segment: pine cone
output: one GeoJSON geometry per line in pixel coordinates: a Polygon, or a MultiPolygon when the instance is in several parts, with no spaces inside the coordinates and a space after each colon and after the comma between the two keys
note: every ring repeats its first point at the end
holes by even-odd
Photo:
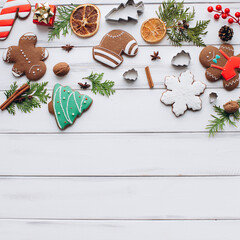
{"type": "Polygon", "coordinates": [[[232,28],[228,26],[224,25],[224,27],[223,25],[219,31],[219,36],[222,41],[228,41],[232,39],[234,33],[232,28]]]}

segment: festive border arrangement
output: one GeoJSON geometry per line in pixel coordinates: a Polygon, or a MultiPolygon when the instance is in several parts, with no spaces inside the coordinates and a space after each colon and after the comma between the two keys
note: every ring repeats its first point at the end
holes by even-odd
{"type": "MultiPolygon", "coordinates": [[[[184,6],[184,2],[176,2],[176,0],[168,0],[161,3],[154,17],[144,20],[139,30],[144,41],[150,44],[158,43],[166,36],[172,45],[181,46],[185,43],[191,43],[199,47],[204,47],[199,55],[200,62],[206,69],[205,75],[208,81],[215,81],[222,79],[224,87],[230,91],[236,88],[239,84],[238,69],[240,65],[240,54],[235,55],[233,46],[229,44],[222,44],[219,49],[213,46],[206,46],[204,40],[210,20],[201,20],[195,19],[195,10],[184,6]]],[[[13,64],[12,72],[15,78],[25,74],[30,81],[19,87],[16,82],[10,85],[10,89],[5,91],[6,100],[0,107],[1,111],[6,109],[11,114],[15,115],[16,108],[25,113],[31,112],[35,108],[40,108],[42,104],[46,104],[50,96],[46,88],[47,82],[40,83],[32,82],[41,79],[48,68],[43,61],[48,57],[47,49],[39,47],[35,48],[37,37],[34,33],[26,33],[20,39],[18,45],[11,46],[4,52],[3,59],[7,62],[13,64]]],[[[95,5],[90,3],[77,5],[59,6],[51,5],[47,3],[36,3],[33,13],[33,24],[49,27],[48,40],[52,41],[56,38],[72,33],[84,39],[94,36],[99,30],[101,14],[100,9],[95,5]]],[[[166,76],[165,81],[166,91],[162,95],[161,100],[164,104],[172,106],[173,113],[178,117],[184,114],[186,110],[190,109],[194,111],[202,109],[200,95],[204,93],[206,85],[194,79],[193,74],[188,70],[177,76],[166,76]]],[[[128,32],[118,29],[106,33],[99,44],[93,47],[92,54],[93,59],[102,64],[102,68],[109,67],[113,69],[119,67],[124,60],[125,55],[134,57],[138,55],[139,47],[137,40],[128,32]]],[[[58,125],[61,130],[75,122],[76,117],[80,115],[92,105],[92,98],[73,90],[68,86],[63,86],[56,84],[53,91],[52,100],[49,105],[49,112],[54,114],[58,125]]],[[[12,28],[17,15],[23,18],[27,18],[32,10],[28,0],[7,0],[1,12],[0,27],[7,24],[8,32],[0,28],[0,40],[6,40],[12,28]],[[14,8],[13,19],[7,18],[8,10],[10,5],[14,8]]],[[[210,136],[223,129],[226,123],[235,126],[239,118],[239,100],[226,103],[223,107],[213,106],[217,116],[212,115],[213,119],[207,127],[210,136]]],[[[77,82],[82,92],[89,88],[92,93],[109,97],[115,93],[114,81],[108,80],[103,81],[104,73],[92,73],[88,76],[83,78],[84,82],[77,82]]],[[[137,18],[128,15],[127,8],[132,6],[137,17],[143,14],[143,2],[136,3],[132,0],[128,0],[104,17],[107,22],[110,15],[117,14],[120,9],[122,16],[129,16],[123,22],[126,23],[137,18]]],[[[215,12],[214,19],[228,19],[229,24],[235,23],[240,25],[240,12],[231,13],[229,8],[223,9],[221,5],[210,6],[206,9],[210,13],[215,12]]],[[[188,52],[180,51],[173,56],[172,66],[180,69],[189,68],[191,58],[188,52]]],[[[71,73],[71,65],[66,62],[59,62],[54,65],[53,72],[59,80],[71,73]]],[[[233,28],[225,25],[220,28],[218,35],[223,42],[231,41],[234,35],[233,28]]],[[[130,68],[122,73],[123,79],[135,82],[138,78],[138,69],[130,68]]],[[[154,88],[154,83],[149,66],[145,67],[146,78],[150,89],[154,88]]],[[[150,54],[151,61],[161,64],[159,51],[155,51],[150,54]]],[[[74,46],[68,43],[61,48],[70,55],[74,46]]],[[[218,96],[217,92],[209,95],[211,104],[216,102],[218,96]]],[[[121,24],[121,17],[114,22],[121,24]]]]}

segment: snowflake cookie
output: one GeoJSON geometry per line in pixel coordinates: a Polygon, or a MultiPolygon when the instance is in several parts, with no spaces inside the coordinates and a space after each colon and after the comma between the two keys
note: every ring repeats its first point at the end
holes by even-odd
{"type": "Polygon", "coordinates": [[[172,110],[174,114],[178,117],[182,115],[189,109],[193,110],[194,111],[200,110],[202,106],[202,101],[201,103],[200,95],[204,93],[206,86],[206,85],[199,81],[194,81],[194,77],[192,73],[189,71],[187,71],[180,74],[179,78],[174,76],[167,76],[165,79],[165,85],[167,89],[167,91],[162,94],[160,101],[166,105],[172,105],[172,110]]]}

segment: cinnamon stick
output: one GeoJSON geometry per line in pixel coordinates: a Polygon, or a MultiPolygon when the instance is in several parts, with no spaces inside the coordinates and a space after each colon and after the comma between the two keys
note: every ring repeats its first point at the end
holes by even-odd
{"type": "Polygon", "coordinates": [[[2,111],[8,107],[11,103],[25,92],[30,89],[30,87],[27,83],[25,84],[18,89],[0,106],[0,108],[2,111]]]}
{"type": "Polygon", "coordinates": [[[148,82],[150,88],[153,88],[154,86],[154,85],[150,71],[149,66],[145,67],[145,70],[148,82]]]}

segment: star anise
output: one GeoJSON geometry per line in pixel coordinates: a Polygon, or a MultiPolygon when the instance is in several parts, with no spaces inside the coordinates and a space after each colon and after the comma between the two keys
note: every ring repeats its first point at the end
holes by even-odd
{"type": "Polygon", "coordinates": [[[90,83],[89,85],[86,81],[84,84],[79,82],[78,84],[79,84],[81,89],[86,89],[90,87],[90,83]]]}
{"type": "Polygon", "coordinates": [[[62,50],[63,49],[68,52],[71,51],[74,46],[73,46],[69,44],[64,45],[66,46],[62,46],[62,50]]]}
{"type": "Polygon", "coordinates": [[[153,58],[150,60],[154,60],[161,59],[159,55],[159,51],[155,52],[154,51],[153,55],[149,55],[153,58]]]}

